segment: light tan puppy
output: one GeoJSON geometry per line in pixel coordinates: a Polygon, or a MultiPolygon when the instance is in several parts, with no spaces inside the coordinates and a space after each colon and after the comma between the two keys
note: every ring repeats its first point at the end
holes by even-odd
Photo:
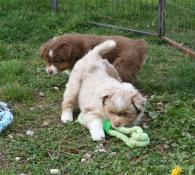
{"type": "Polygon", "coordinates": [[[81,111],[81,123],[89,129],[91,136],[93,140],[102,140],[105,136],[102,124],[104,119],[106,118],[110,120],[113,126],[117,127],[121,126],[132,125],[138,124],[138,122],[141,118],[144,111],[146,100],[130,83],[125,83],[121,82],[118,74],[116,70],[107,60],[103,59],[100,55],[107,53],[116,47],[116,42],[112,40],[108,40],[97,46],[76,63],[70,75],[64,94],[64,98],[62,104],[62,113],[61,120],[64,124],[73,120],[73,108],[78,104],[81,111]]]}

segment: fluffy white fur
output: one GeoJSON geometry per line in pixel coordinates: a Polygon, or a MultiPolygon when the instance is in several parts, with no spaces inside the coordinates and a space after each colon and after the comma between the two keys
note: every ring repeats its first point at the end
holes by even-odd
{"type": "Polygon", "coordinates": [[[104,118],[108,118],[111,122],[113,126],[122,126],[129,125],[133,123],[136,123],[136,119],[140,117],[143,113],[146,101],[146,99],[129,83],[122,83],[119,78],[115,78],[119,77],[115,68],[106,60],[102,59],[101,54],[108,52],[116,47],[116,43],[112,40],[108,40],[97,46],[76,63],[70,75],[68,83],[67,83],[62,104],[62,114],[61,119],[63,123],[68,123],[66,122],[72,121],[72,112],[75,106],[78,104],[81,111],[82,124],[88,128],[90,132],[91,136],[93,140],[101,140],[105,137],[103,129],[102,122],[104,118]],[[110,72],[112,72],[114,76],[111,76],[110,72]]]}
{"type": "Polygon", "coordinates": [[[66,111],[62,113],[61,120],[63,123],[72,122],[73,120],[73,114],[72,110],[67,111],[69,110],[66,110],[66,111]]]}

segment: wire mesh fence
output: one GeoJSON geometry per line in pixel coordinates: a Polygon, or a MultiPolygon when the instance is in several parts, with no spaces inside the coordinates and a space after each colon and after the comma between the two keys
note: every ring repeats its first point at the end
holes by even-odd
{"type": "Polygon", "coordinates": [[[191,49],[195,50],[195,1],[193,0],[167,0],[166,3],[166,31],[165,35],[169,38],[170,38],[178,42],[179,44],[191,49]]]}
{"type": "MultiPolygon", "coordinates": [[[[47,9],[48,15],[52,12],[55,13],[54,18],[62,19],[65,27],[67,22],[72,24],[68,26],[74,26],[76,21],[80,20],[80,23],[90,23],[105,27],[111,27],[143,34],[162,35],[177,42],[181,46],[195,50],[195,0],[45,0],[41,1],[37,0],[17,0],[1,1],[1,8],[7,8],[8,13],[13,13],[13,19],[15,14],[16,15],[14,11],[15,5],[19,3],[21,7],[22,19],[18,22],[17,26],[12,26],[14,32],[14,29],[19,28],[23,32],[23,36],[28,35],[32,28],[36,28],[36,26],[31,26],[31,21],[35,18],[39,17],[32,12],[36,11],[39,14],[47,9]],[[26,30],[27,27],[20,27],[19,24],[28,26],[30,30],[26,30]],[[31,8],[29,8],[29,4],[31,4],[31,8]]],[[[58,33],[60,34],[65,31],[59,31],[58,33]]],[[[55,24],[50,24],[54,27],[55,27],[55,24]]],[[[13,32],[14,39],[16,37],[13,32]]]]}
{"type": "Polygon", "coordinates": [[[104,4],[100,3],[100,5],[96,10],[96,14],[98,14],[98,19],[96,19],[96,22],[105,23],[107,23],[118,27],[130,29],[138,31],[141,31],[145,33],[147,32],[150,33],[156,33],[157,31],[157,23],[158,9],[158,5],[157,1],[146,1],[140,0],[136,1],[122,0],[121,1],[117,0],[109,0],[104,4]]]}
{"type": "MultiPolygon", "coordinates": [[[[158,0],[81,0],[83,1],[77,0],[67,0],[63,1],[58,1],[58,12],[61,13],[69,11],[75,11],[79,16],[79,13],[86,13],[89,17],[92,23],[96,24],[98,23],[103,25],[101,26],[112,26],[125,29],[129,29],[129,30],[152,34],[157,34],[158,16],[158,9],[159,7],[158,0]]],[[[53,9],[55,9],[56,0],[52,0],[53,4],[53,9]]]]}
{"type": "Polygon", "coordinates": [[[143,34],[149,34],[163,36],[169,39],[173,40],[177,42],[177,48],[183,47],[189,48],[195,50],[195,0],[82,0],[82,4],[78,7],[78,0],[67,0],[65,1],[60,1],[59,8],[61,12],[67,8],[66,10],[73,10],[79,15],[82,10],[85,14],[89,16],[90,23],[104,27],[112,27],[128,31],[135,32],[143,34]]]}

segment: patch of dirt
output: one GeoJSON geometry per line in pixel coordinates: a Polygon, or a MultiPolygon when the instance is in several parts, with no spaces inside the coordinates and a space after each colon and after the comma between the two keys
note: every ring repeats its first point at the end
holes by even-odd
{"type": "Polygon", "coordinates": [[[8,163],[9,163],[6,159],[4,155],[0,152],[0,169],[6,169],[8,167],[8,163]]]}

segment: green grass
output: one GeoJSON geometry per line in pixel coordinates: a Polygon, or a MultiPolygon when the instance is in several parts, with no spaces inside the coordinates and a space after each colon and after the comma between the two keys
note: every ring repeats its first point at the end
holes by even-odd
{"type": "MultiPolygon", "coordinates": [[[[14,0],[0,0],[0,101],[5,101],[12,105],[14,110],[14,123],[1,134],[0,139],[0,175],[13,175],[22,173],[39,175],[43,174],[48,175],[51,168],[58,168],[64,174],[71,175],[84,174],[82,175],[91,174],[96,175],[100,174],[157,175],[169,175],[172,169],[176,165],[181,166],[184,170],[184,174],[189,175],[195,174],[195,140],[195,60],[185,55],[156,38],[143,36],[139,36],[114,30],[103,29],[90,26],[86,21],[94,19],[104,19],[104,22],[113,22],[110,18],[104,18],[94,10],[94,12],[87,12],[79,7],[85,6],[84,1],[67,1],[65,6],[65,1],[61,2],[59,12],[55,15],[51,13],[50,8],[49,1],[28,0],[24,1],[14,0]],[[92,142],[87,129],[75,122],[68,125],[63,125],[60,121],[61,103],[66,81],[68,77],[63,74],[51,77],[46,74],[44,61],[39,57],[39,49],[40,45],[52,37],[64,33],[73,33],[75,32],[80,33],[116,35],[121,35],[133,38],[145,38],[149,45],[149,51],[145,65],[139,75],[137,87],[148,97],[148,101],[145,115],[149,122],[149,127],[144,129],[149,134],[151,141],[149,147],[131,149],[115,138],[106,138],[104,146],[107,151],[106,153],[95,152],[96,148],[100,143],[92,142]],[[89,162],[81,163],[82,156],[87,153],[91,153],[92,157],[89,162]],[[34,136],[30,137],[25,135],[25,131],[29,129],[34,131],[34,136]],[[44,121],[50,122],[48,127],[43,126],[44,121]],[[43,92],[45,96],[39,98],[39,92],[43,92]],[[21,157],[20,161],[15,161],[15,157],[21,157]],[[54,90],[55,86],[59,87],[59,91],[54,90]],[[76,13],[78,7],[80,11],[76,13]]],[[[120,19],[119,23],[126,23],[126,20],[116,11],[117,18],[120,19]]],[[[95,1],[91,0],[87,9],[96,8],[95,1]]],[[[136,22],[141,26],[144,18],[140,16],[136,22]]],[[[155,4],[156,1],[150,1],[155,4]]],[[[102,7],[107,8],[103,4],[102,7]]]]}

